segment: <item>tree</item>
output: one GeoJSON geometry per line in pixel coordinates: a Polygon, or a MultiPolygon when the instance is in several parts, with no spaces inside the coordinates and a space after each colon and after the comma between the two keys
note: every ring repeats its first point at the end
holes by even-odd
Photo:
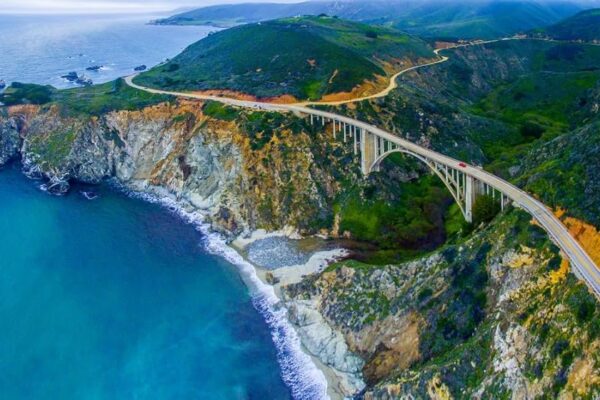
{"type": "Polygon", "coordinates": [[[501,210],[501,206],[498,200],[489,195],[482,195],[477,197],[473,205],[473,222],[477,224],[490,222],[501,210]]]}

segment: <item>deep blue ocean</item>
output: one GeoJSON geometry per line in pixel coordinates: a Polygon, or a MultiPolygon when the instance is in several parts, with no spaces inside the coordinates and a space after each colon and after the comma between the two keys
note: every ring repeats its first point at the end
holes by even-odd
{"type": "MultiPolygon", "coordinates": [[[[52,197],[39,189],[40,183],[23,177],[18,162],[0,168],[0,399],[234,399],[323,399],[327,383],[302,348],[271,288],[259,281],[252,266],[203,225],[199,216],[181,213],[175,205],[115,189],[109,185],[92,188],[101,195],[96,200],[87,200],[76,185],[66,197],[52,197]]],[[[61,87],[70,86],[59,77],[66,71],[82,72],[87,65],[100,64],[111,67],[91,76],[97,83],[131,73],[133,66],[143,63],[152,66],[206,35],[210,28],[146,26],[147,17],[0,17],[0,80],[43,83],[61,87]]]]}
{"type": "Polygon", "coordinates": [[[0,79],[9,83],[15,81],[52,85],[58,88],[65,88],[74,86],[60,77],[72,71],[88,76],[96,83],[103,83],[119,77],[132,74],[134,68],[143,64],[150,67],[176,55],[192,43],[208,35],[214,28],[201,26],[197,27],[157,26],[146,24],[157,17],[148,15],[120,16],[111,15],[103,16],[18,16],[0,15],[0,79]],[[103,66],[98,72],[86,71],[87,67],[103,66]]]}
{"type": "Polygon", "coordinates": [[[76,191],[65,197],[52,197],[39,190],[38,183],[25,178],[15,164],[0,170],[0,319],[0,398],[6,399],[287,399],[291,393],[283,382],[269,326],[253,306],[248,290],[234,265],[206,251],[202,234],[163,207],[127,197],[111,189],[100,188],[100,197],[90,202],[76,191]]]}

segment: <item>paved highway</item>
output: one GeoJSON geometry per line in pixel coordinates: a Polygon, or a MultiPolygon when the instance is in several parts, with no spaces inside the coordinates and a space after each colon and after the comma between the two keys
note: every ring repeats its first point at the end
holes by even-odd
{"type": "MultiPolygon", "coordinates": [[[[465,167],[460,167],[461,171],[492,187],[506,195],[519,207],[531,214],[546,231],[568,258],[577,276],[584,281],[595,294],[600,298],[600,270],[591,258],[557,217],[543,204],[532,196],[513,185],[479,168],[465,164],[465,167]]],[[[241,100],[217,96],[180,92],[168,91],[143,87],[132,82],[134,76],[125,77],[126,83],[134,88],[156,94],[170,95],[185,98],[204,100],[210,100],[234,106],[261,110],[281,112],[291,112],[316,116],[345,123],[365,130],[394,143],[410,151],[455,169],[461,165],[460,161],[420,146],[374,126],[348,117],[325,111],[317,110],[307,107],[307,104],[333,104],[331,103],[312,103],[280,104],[241,100]]],[[[396,74],[392,79],[389,87],[378,94],[359,99],[336,103],[354,102],[372,98],[385,96],[396,87],[396,78],[402,74],[415,70],[447,61],[449,57],[443,57],[439,60],[421,65],[408,68],[396,74]]],[[[485,42],[478,42],[473,45],[489,43],[497,40],[485,42]]],[[[463,44],[452,48],[468,46],[474,44],[463,44]]],[[[437,49],[437,53],[446,49],[437,49]]]]}

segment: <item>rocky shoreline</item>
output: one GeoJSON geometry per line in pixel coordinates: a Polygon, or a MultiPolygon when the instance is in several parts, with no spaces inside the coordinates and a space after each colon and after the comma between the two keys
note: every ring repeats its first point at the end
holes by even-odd
{"type": "MultiPolygon", "coordinates": [[[[173,207],[194,214],[200,214],[213,232],[226,235],[231,242],[236,236],[238,249],[262,236],[260,231],[252,235],[253,217],[243,215],[243,209],[257,207],[235,188],[243,166],[241,145],[235,142],[235,125],[207,119],[197,115],[203,130],[191,138],[188,133],[194,130],[189,120],[173,124],[172,120],[180,113],[188,118],[193,108],[184,105],[173,107],[165,104],[139,111],[110,113],[87,121],[65,118],[52,109],[43,111],[33,106],[12,107],[0,122],[0,165],[17,158],[21,160],[25,176],[40,180],[40,189],[55,195],[63,195],[69,191],[71,181],[95,184],[110,178],[125,190],[171,201],[173,207]],[[76,137],[62,136],[65,131],[78,132],[76,137]],[[175,148],[181,154],[176,157],[166,155],[175,148]],[[47,147],[53,147],[50,154],[47,147]]],[[[281,284],[296,282],[304,275],[322,270],[329,260],[343,255],[343,251],[337,250],[314,255],[305,265],[279,272],[279,283],[273,286],[279,305],[293,311],[288,314],[308,354],[318,361],[329,381],[330,397],[341,398],[355,392],[364,385],[359,377],[361,363],[358,358],[347,354],[347,347],[340,335],[335,335],[314,309],[282,297],[281,284]],[[321,328],[311,335],[313,329],[308,329],[309,322],[321,328]]],[[[291,237],[300,237],[294,228],[287,228],[286,232],[274,232],[291,237]]],[[[255,267],[256,273],[264,284],[268,285],[265,271],[255,267]]]]}
{"type": "MultiPolygon", "coordinates": [[[[328,396],[334,400],[348,398],[359,393],[365,386],[361,372],[364,362],[360,357],[350,351],[341,332],[334,330],[320,313],[316,301],[302,301],[286,296],[285,287],[292,284],[299,283],[308,276],[320,273],[326,269],[331,263],[346,257],[348,253],[343,247],[331,250],[323,250],[312,252],[308,261],[303,264],[284,266],[273,270],[269,270],[253,264],[260,279],[266,284],[273,286],[275,293],[288,311],[288,318],[298,333],[305,351],[312,357],[314,362],[324,374],[328,383],[328,396]]],[[[238,238],[231,243],[232,247],[241,254],[245,253],[252,244],[270,237],[285,237],[299,240],[301,236],[293,228],[289,227],[283,230],[274,232],[255,231],[250,234],[238,238]]]]}
{"type": "Polygon", "coordinates": [[[92,184],[111,179],[131,191],[149,194],[194,223],[193,216],[202,217],[198,227],[207,236],[209,250],[237,265],[252,293],[254,303],[272,329],[273,340],[280,356],[282,375],[294,393],[311,393],[297,398],[340,398],[360,390],[365,399],[423,398],[452,393],[467,397],[495,396],[508,398],[510,393],[573,393],[576,386],[587,390],[600,382],[595,365],[600,343],[596,302],[570,273],[554,247],[523,212],[507,210],[488,226],[477,227],[467,238],[409,262],[382,266],[350,261],[327,268],[327,260],[344,255],[330,248],[298,263],[269,270],[250,264],[242,249],[258,238],[279,236],[296,237],[343,237],[332,199],[340,192],[339,176],[360,182],[359,170],[352,158],[351,150],[329,140],[330,135],[318,136],[291,115],[275,121],[267,114],[248,115],[236,110],[206,108],[199,102],[163,102],[137,110],[112,111],[98,115],[72,116],[54,105],[42,107],[27,105],[0,109],[0,165],[20,157],[30,177],[41,179],[47,191],[56,194],[66,193],[72,180],[92,184]],[[534,362],[513,361],[515,352],[534,362]]]}

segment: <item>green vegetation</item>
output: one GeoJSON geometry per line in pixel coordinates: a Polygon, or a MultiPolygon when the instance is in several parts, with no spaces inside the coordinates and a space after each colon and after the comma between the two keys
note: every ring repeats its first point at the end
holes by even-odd
{"type": "Polygon", "coordinates": [[[476,225],[483,223],[487,223],[491,221],[501,210],[500,202],[496,199],[489,195],[482,195],[477,197],[473,205],[473,220],[476,225]]]}
{"type": "Polygon", "coordinates": [[[204,105],[202,109],[204,114],[213,118],[222,120],[227,121],[232,121],[236,119],[239,115],[238,111],[234,108],[215,101],[207,101],[204,105]]]}
{"type": "Polygon", "coordinates": [[[395,24],[397,28],[428,37],[453,38],[473,38],[488,39],[508,36],[559,21],[563,18],[571,15],[578,10],[575,6],[567,7],[563,4],[510,1],[500,1],[496,2],[468,3],[451,3],[437,4],[418,8],[408,15],[399,18],[395,24]]]}
{"type": "Polygon", "coordinates": [[[473,136],[473,140],[482,148],[488,158],[487,169],[515,181],[529,192],[537,194],[549,207],[560,207],[568,209],[570,214],[599,226],[600,222],[594,204],[598,204],[600,197],[593,188],[599,178],[594,154],[598,140],[598,126],[595,108],[600,94],[600,47],[588,45],[520,42],[490,46],[501,53],[527,50],[528,54],[524,60],[527,68],[522,74],[503,82],[499,82],[471,106],[464,107],[470,112],[489,119],[500,121],[508,128],[508,134],[499,140],[496,132],[482,132],[473,136]]]}
{"type": "Polygon", "coordinates": [[[559,40],[578,40],[590,42],[600,42],[600,9],[594,9],[581,12],[558,23],[545,28],[537,29],[531,32],[535,36],[548,37],[559,40]]]}
{"type": "Polygon", "coordinates": [[[86,87],[76,88],[65,90],[58,90],[50,86],[44,86],[32,84],[13,83],[0,97],[0,101],[6,105],[23,104],[35,104],[39,105],[50,104],[60,105],[62,110],[72,115],[97,115],[116,110],[134,110],[162,102],[169,101],[169,97],[165,96],[152,94],[129,87],[121,78],[108,83],[86,87]]]}
{"type": "Polygon", "coordinates": [[[397,153],[389,156],[386,160],[381,172],[374,175],[371,181],[365,186],[348,186],[338,197],[333,207],[340,219],[339,227],[340,233],[350,232],[353,239],[373,244],[378,251],[371,251],[357,247],[356,256],[359,260],[375,264],[382,264],[410,259],[432,250],[445,243],[448,239],[457,240],[470,231],[459,208],[455,205],[450,193],[437,176],[426,174],[418,179],[407,182],[401,182],[395,177],[398,171],[412,171],[416,168],[422,168],[418,161],[397,153]],[[394,185],[385,185],[393,179],[394,185]]]}
{"type": "Polygon", "coordinates": [[[40,162],[47,164],[43,167],[55,168],[61,165],[66,160],[72,149],[73,144],[77,137],[77,132],[76,127],[71,127],[64,130],[52,130],[43,135],[34,136],[29,143],[29,150],[36,154],[40,157],[40,162]]]}
{"type": "Polygon", "coordinates": [[[382,248],[392,248],[405,247],[411,249],[416,249],[425,245],[432,245],[429,240],[440,233],[435,231],[435,221],[431,220],[440,218],[439,209],[447,207],[450,200],[450,194],[445,192],[442,184],[433,181],[438,178],[431,176],[425,176],[416,184],[405,184],[399,183],[398,191],[402,193],[397,202],[388,202],[374,196],[375,192],[372,187],[367,187],[359,193],[354,192],[341,199],[336,207],[340,214],[340,230],[352,232],[353,237],[357,239],[376,243],[382,248]]]}
{"type": "Polygon", "coordinates": [[[19,104],[34,104],[38,105],[45,104],[51,101],[53,96],[57,91],[51,86],[46,86],[13,82],[4,92],[0,94],[0,102],[9,106],[19,104]]]}
{"type": "Polygon", "coordinates": [[[132,88],[124,83],[122,78],[117,80],[103,84],[80,88],[57,91],[53,99],[57,103],[70,112],[77,114],[84,114],[99,115],[116,110],[135,110],[163,102],[167,102],[172,100],[169,96],[159,95],[149,93],[132,88]]]}
{"type": "Polygon", "coordinates": [[[471,38],[489,38],[506,36],[555,23],[578,12],[581,8],[572,3],[555,2],[508,1],[486,2],[470,2],[464,3],[433,0],[414,2],[357,0],[344,2],[334,1],[305,2],[294,4],[284,4],[270,3],[225,5],[206,7],[186,12],[158,21],[159,24],[191,25],[209,25],[225,27],[300,15],[315,15],[324,14],[357,21],[396,27],[422,37],[471,38]]]}
{"type": "Polygon", "coordinates": [[[600,122],[594,122],[538,147],[524,157],[521,161],[523,171],[518,178],[517,183],[524,187],[528,191],[539,194],[544,203],[551,207],[560,207],[568,210],[571,215],[591,223],[596,226],[600,226],[600,216],[597,211],[600,203],[600,194],[595,188],[600,180],[600,172],[597,161],[597,152],[600,145],[600,122]]]}
{"type": "Polygon", "coordinates": [[[290,18],[237,27],[216,33],[192,45],[174,59],[135,78],[136,83],[149,86],[181,90],[221,89],[238,91],[264,97],[291,95],[303,99],[319,99],[325,94],[349,91],[366,80],[373,80],[376,75],[385,76],[384,64],[395,64],[402,60],[415,60],[419,58],[434,58],[433,52],[425,42],[389,28],[376,27],[323,16],[314,17],[290,18]]]}

